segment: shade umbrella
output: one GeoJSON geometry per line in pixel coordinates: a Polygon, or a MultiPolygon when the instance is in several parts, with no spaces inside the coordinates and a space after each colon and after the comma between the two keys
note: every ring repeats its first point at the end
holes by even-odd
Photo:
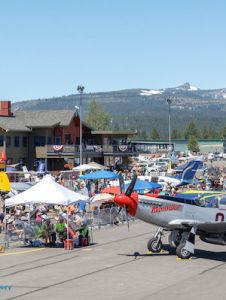
{"type": "Polygon", "coordinates": [[[104,202],[109,201],[113,201],[111,200],[115,197],[114,196],[107,193],[102,193],[94,195],[91,199],[90,198],[91,203],[97,205],[97,204],[99,205],[103,203],[104,202]]]}
{"type": "Polygon", "coordinates": [[[98,163],[94,162],[90,162],[87,164],[95,167],[97,167],[95,168],[101,170],[108,169],[107,167],[98,163]]]}
{"type": "MultiPolygon", "coordinates": [[[[133,189],[134,191],[145,190],[153,190],[158,188],[162,188],[163,187],[159,184],[151,182],[145,181],[138,179],[137,178],[135,185],[133,189]]],[[[129,183],[125,185],[126,190],[129,187],[130,183],[129,183]]]]}
{"type": "Polygon", "coordinates": [[[120,188],[119,187],[115,187],[111,186],[113,187],[109,187],[102,190],[101,193],[106,193],[116,195],[120,194],[120,188]]]}
{"type": "Polygon", "coordinates": [[[100,171],[93,172],[79,177],[82,179],[86,180],[90,180],[107,179],[118,179],[119,175],[116,173],[109,171],[104,170],[100,170],[100,171]]]}
{"type": "Polygon", "coordinates": [[[97,167],[87,164],[82,164],[84,165],[80,165],[78,166],[73,168],[72,170],[75,171],[81,171],[94,170],[99,169],[97,167]]]}

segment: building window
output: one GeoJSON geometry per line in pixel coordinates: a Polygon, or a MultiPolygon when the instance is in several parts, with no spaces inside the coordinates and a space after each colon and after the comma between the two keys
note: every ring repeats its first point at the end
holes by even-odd
{"type": "Polygon", "coordinates": [[[72,140],[71,139],[71,134],[65,134],[65,143],[68,144],[73,144],[72,140]]]}
{"type": "Polygon", "coordinates": [[[88,145],[94,145],[94,140],[92,139],[88,139],[88,145]]]}
{"type": "Polygon", "coordinates": [[[20,141],[19,136],[14,136],[14,147],[20,147],[20,141]]]}
{"type": "Polygon", "coordinates": [[[34,136],[34,146],[45,146],[45,136],[34,136]]]}
{"type": "Polygon", "coordinates": [[[11,145],[11,136],[6,136],[6,147],[10,147],[11,145]]]}
{"type": "Polygon", "coordinates": [[[23,136],[22,141],[23,147],[27,147],[28,141],[28,140],[27,136],[23,136]]]}
{"type": "Polygon", "coordinates": [[[56,136],[55,139],[55,145],[61,145],[61,136],[56,136]]]}
{"type": "Polygon", "coordinates": [[[47,139],[47,145],[52,145],[52,136],[48,136],[47,139]]]}

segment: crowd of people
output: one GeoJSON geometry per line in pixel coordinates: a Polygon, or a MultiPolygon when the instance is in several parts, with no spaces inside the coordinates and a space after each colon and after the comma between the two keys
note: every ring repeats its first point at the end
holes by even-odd
{"type": "Polygon", "coordinates": [[[19,239],[23,239],[26,243],[31,245],[33,241],[41,240],[45,246],[56,246],[56,243],[63,243],[67,239],[72,239],[76,240],[77,245],[88,244],[89,240],[89,233],[86,215],[83,207],[76,205],[71,205],[67,207],[55,205],[55,206],[43,206],[34,207],[30,205],[28,210],[27,206],[18,205],[13,208],[6,209],[6,214],[2,213],[1,218],[0,229],[6,231],[9,236],[15,235],[19,239]],[[67,221],[67,216],[69,217],[67,221]]]}
{"type": "MultiPolygon", "coordinates": [[[[94,212],[97,208],[99,215],[101,211],[109,213],[115,205],[113,201],[104,203],[96,207],[81,201],[81,202],[75,205],[71,205],[67,207],[54,205],[50,206],[40,206],[36,207],[30,206],[17,206],[11,209],[7,209],[5,214],[4,209],[0,214],[0,233],[4,228],[4,224],[6,224],[6,229],[9,234],[13,233],[19,238],[26,240],[30,244],[33,238],[41,239],[46,246],[54,246],[59,242],[61,243],[68,238],[77,240],[78,245],[88,244],[89,234],[87,216],[89,212],[94,212]],[[67,215],[69,218],[67,221],[67,215]]],[[[180,194],[190,189],[201,190],[226,190],[226,169],[220,168],[209,168],[201,177],[196,179],[192,184],[180,187],[172,187],[169,182],[160,189],[153,191],[149,191],[149,193],[166,194],[173,196],[180,194]]],[[[79,176],[73,175],[69,178],[66,176],[55,176],[55,180],[66,187],[70,188],[79,193],[91,197],[99,193],[112,184],[109,180],[99,180],[94,182],[81,180],[79,176]]],[[[112,224],[119,225],[120,219],[116,209],[113,213],[111,219],[112,224]]],[[[133,176],[134,172],[126,171],[122,173],[124,180],[130,180],[133,176]]]]}

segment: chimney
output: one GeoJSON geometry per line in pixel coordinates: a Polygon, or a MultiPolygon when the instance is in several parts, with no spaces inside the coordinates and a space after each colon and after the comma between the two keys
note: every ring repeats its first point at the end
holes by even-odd
{"type": "Polygon", "coordinates": [[[10,117],[14,114],[11,111],[11,101],[0,101],[0,116],[10,117]]]}

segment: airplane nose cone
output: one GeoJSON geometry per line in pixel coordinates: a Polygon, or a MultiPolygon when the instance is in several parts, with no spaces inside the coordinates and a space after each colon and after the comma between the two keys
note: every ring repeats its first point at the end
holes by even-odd
{"type": "Polygon", "coordinates": [[[127,203],[127,199],[125,198],[128,198],[124,195],[120,195],[122,194],[115,196],[114,201],[118,206],[122,207],[127,203]]]}
{"type": "Polygon", "coordinates": [[[131,196],[127,196],[123,194],[115,196],[114,201],[117,205],[121,207],[125,207],[126,205],[126,208],[129,214],[134,216],[136,213],[138,202],[138,195],[137,193],[133,193],[131,196]]]}

